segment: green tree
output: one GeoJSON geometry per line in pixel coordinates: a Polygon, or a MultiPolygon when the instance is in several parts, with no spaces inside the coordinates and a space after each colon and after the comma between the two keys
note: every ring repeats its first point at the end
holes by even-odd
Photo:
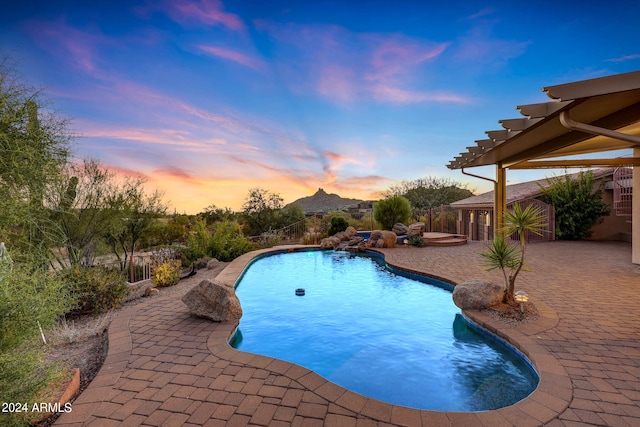
{"type": "Polygon", "coordinates": [[[167,207],[162,201],[162,194],[158,191],[147,193],[144,188],[145,179],[139,178],[132,178],[128,177],[122,185],[116,187],[107,198],[107,208],[112,219],[109,226],[105,228],[103,236],[118,260],[126,264],[128,259],[134,255],[138,243],[141,238],[166,211],[167,207]]]}
{"type": "Polygon", "coordinates": [[[603,182],[597,183],[592,171],[578,173],[577,178],[569,175],[547,179],[548,188],[541,187],[542,193],[541,200],[555,206],[556,230],[556,238],[560,240],[578,240],[590,237],[592,227],[602,221],[603,217],[609,215],[610,211],[609,207],[603,200],[603,182]]]}
{"type": "Polygon", "coordinates": [[[409,181],[402,181],[400,184],[392,186],[384,193],[385,197],[396,196],[403,196],[409,200],[413,208],[424,210],[444,205],[472,196],[473,192],[468,189],[466,185],[447,178],[441,178],[429,176],[409,181]]]}
{"type": "Polygon", "coordinates": [[[390,230],[394,224],[400,222],[405,223],[411,218],[411,206],[409,201],[405,197],[399,196],[392,196],[379,201],[374,206],[374,218],[381,224],[384,229],[390,230]]]}
{"type": "MultiPolygon", "coordinates": [[[[71,266],[80,265],[89,266],[93,265],[96,249],[103,232],[114,219],[114,212],[107,208],[107,200],[115,185],[113,173],[103,167],[97,160],[86,159],[80,164],[69,164],[50,193],[48,204],[52,210],[52,218],[57,230],[60,234],[60,242],[65,247],[69,262],[71,266]]],[[[60,266],[67,264],[59,256],[58,258],[60,266]]]]}
{"type": "Polygon", "coordinates": [[[21,81],[16,72],[10,58],[5,55],[0,58],[0,183],[0,231],[8,242],[22,254],[38,255],[37,259],[40,264],[46,264],[48,249],[51,244],[51,237],[47,233],[49,214],[44,205],[44,196],[67,162],[72,134],[68,130],[68,120],[43,108],[46,104],[41,93],[21,81]]]}
{"type": "Polygon", "coordinates": [[[493,239],[486,252],[480,254],[485,260],[485,265],[489,271],[499,268],[502,272],[505,282],[505,291],[503,302],[511,304],[515,303],[514,297],[516,277],[523,270],[525,263],[526,233],[533,233],[541,236],[546,225],[542,211],[539,207],[530,205],[523,210],[519,203],[515,203],[512,211],[504,212],[504,226],[502,230],[502,235],[493,239]],[[512,236],[517,236],[519,245],[511,245],[504,236],[512,236]]]}
{"type": "Polygon", "coordinates": [[[281,209],[276,212],[276,228],[281,228],[286,226],[303,220],[305,217],[304,211],[297,205],[293,204],[285,207],[281,209]]]}
{"type": "Polygon", "coordinates": [[[253,236],[258,235],[264,232],[277,227],[277,213],[282,207],[283,199],[278,193],[272,193],[267,190],[259,188],[250,189],[244,204],[242,213],[246,226],[248,234],[253,236]]]}
{"type": "Polygon", "coordinates": [[[228,207],[224,208],[218,208],[215,204],[211,204],[198,214],[202,219],[206,221],[207,225],[211,225],[216,222],[224,220],[229,220],[234,218],[234,212],[228,207]]]}

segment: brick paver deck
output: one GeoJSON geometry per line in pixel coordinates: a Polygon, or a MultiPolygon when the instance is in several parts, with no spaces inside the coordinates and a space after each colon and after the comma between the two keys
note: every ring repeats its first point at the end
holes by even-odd
{"type": "MultiPolygon", "coordinates": [[[[236,351],[226,343],[236,325],[193,318],[177,295],[162,296],[123,310],[109,328],[109,350],[104,366],[88,388],[74,401],[72,412],[62,415],[54,425],[119,426],[242,426],[246,425],[267,426],[478,426],[591,425],[640,426],[640,267],[631,263],[630,244],[601,242],[549,242],[528,245],[527,255],[532,272],[521,273],[516,287],[527,291],[542,315],[538,321],[512,328],[474,311],[466,314],[504,337],[530,357],[540,374],[541,381],[536,391],[522,402],[500,410],[475,413],[453,413],[416,410],[388,404],[353,393],[325,380],[311,371],[283,361],[236,351]]],[[[464,246],[437,248],[399,248],[383,250],[388,264],[441,277],[458,283],[473,278],[501,279],[499,273],[484,271],[478,254],[485,247],[478,242],[464,246]]],[[[217,279],[232,284],[254,254],[247,254],[232,262],[217,279]]]]}

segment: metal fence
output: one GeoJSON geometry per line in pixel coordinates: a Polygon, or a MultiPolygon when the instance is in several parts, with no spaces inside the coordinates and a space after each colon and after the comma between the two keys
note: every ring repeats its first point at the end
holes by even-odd
{"type": "Polygon", "coordinates": [[[307,223],[306,219],[304,219],[286,226],[280,229],[273,231],[277,234],[284,240],[293,241],[298,241],[302,239],[304,235],[307,230],[307,223]]]}
{"type": "Polygon", "coordinates": [[[115,269],[126,274],[128,283],[132,284],[141,281],[151,279],[151,259],[149,255],[142,255],[140,256],[134,256],[129,258],[125,261],[123,260],[97,264],[93,267],[100,268],[115,269]]]}
{"type": "MultiPolygon", "coordinates": [[[[457,209],[450,206],[443,206],[429,210],[429,217],[430,224],[426,226],[428,231],[434,231],[466,235],[471,241],[490,241],[494,236],[493,218],[494,214],[493,207],[476,209],[457,209]]],[[[531,205],[538,207],[541,211],[545,225],[540,236],[530,232],[525,233],[526,242],[555,240],[555,210],[554,206],[543,202],[537,199],[528,199],[518,202],[523,209],[531,205]]],[[[512,210],[515,203],[507,204],[507,210],[512,210]]]]}
{"type": "Polygon", "coordinates": [[[438,232],[454,234],[459,234],[457,221],[458,219],[458,210],[448,205],[444,205],[427,210],[425,216],[425,228],[427,232],[438,232]]]}

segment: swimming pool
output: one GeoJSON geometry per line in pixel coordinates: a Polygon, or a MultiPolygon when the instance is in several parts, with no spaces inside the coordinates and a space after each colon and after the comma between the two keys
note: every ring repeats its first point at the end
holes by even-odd
{"type": "Polygon", "coordinates": [[[453,303],[447,284],[425,278],[416,281],[392,272],[381,258],[329,251],[306,251],[259,257],[247,269],[236,285],[244,313],[231,344],[240,350],[269,356],[299,364],[352,391],[390,403],[421,409],[448,411],[482,411],[508,406],[528,396],[537,387],[538,377],[535,371],[523,357],[478,330],[466,321],[453,303]],[[296,296],[296,288],[305,288],[305,296],[296,296]]]}

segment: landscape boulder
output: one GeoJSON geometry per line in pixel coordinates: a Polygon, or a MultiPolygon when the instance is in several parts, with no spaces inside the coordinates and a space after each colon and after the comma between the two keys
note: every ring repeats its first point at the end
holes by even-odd
{"type": "Polygon", "coordinates": [[[405,225],[401,223],[398,223],[394,224],[391,231],[393,231],[396,235],[400,236],[401,235],[406,235],[408,231],[408,227],[405,225]]]}
{"type": "Polygon", "coordinates": [[[422,222],[417,222],[408,226],[408,230],[406,234],[409,236],[423,236],[423,235],[425,231],[425,224],[422,222]]]}
{"type": "Polygon", "coordinates": [[[497,304],[502,301],[504,294],[504,289],[502,285],[491,282],[487,282],[480,280],[470,280],[455,286],[452,297],[455,305],[462,309],[483,309],[497,304]]]}
{"type": "Polygon", "coordinates": [[[183,296],[182,300],[187,306],[192,314],[199,317],[203,317],[217,322],[230,321],[236,321],[240,319],[242,315],[242,309],[233,287],[209,280],[203,280],[196,286],[183,296]]]}
{"type": "Polygon", "coordinates": [[[382,239],[384,243],[382,247],[387,248],[393,248],[396,246],[397,240],[397,235],[395,232],[391,231],[383,230],[382,233],[382,239]]]}
{"type": "Polygon", "coordinates": [[[365,246],[365,247],[384,248],[392,248],[396,246],[397,236],[394,232],[386,230],[373,230],[365,246]]]}
{"type": "Polygon", "coordinates": [[[145,297],[154,296],[159,294],[159,290],[155,287],[151,286],[145,289],[144,294],[145,297]]]}
{"type": "Polygon", "coordinates": [[[323,238],[320,243],[320,247],[323,249],[336,249],[341,242],[341,240],[339,237],[335,236],[330,236],[332,237],[323,238]]]}
{"type": "Polygon", "coordinates": [[[349,226],[345,231],[345,232],[349,237],[351,239],[355,237],[357,233],[357,229],[352,226],[349,226]]]}
{"type": "Polygon", "coordinates": [[[206,267],[209,270],[211,270],[217,267],[220,263],[221,262],[214,258],[208,261],[206,267]]]}
{"type": "Polygon", "coordinates": [[[351,236],[344,231],[343,231],[335,233],[332,237],[338,238],[341,241],[347,241],[351,239],[351,236]]]}

